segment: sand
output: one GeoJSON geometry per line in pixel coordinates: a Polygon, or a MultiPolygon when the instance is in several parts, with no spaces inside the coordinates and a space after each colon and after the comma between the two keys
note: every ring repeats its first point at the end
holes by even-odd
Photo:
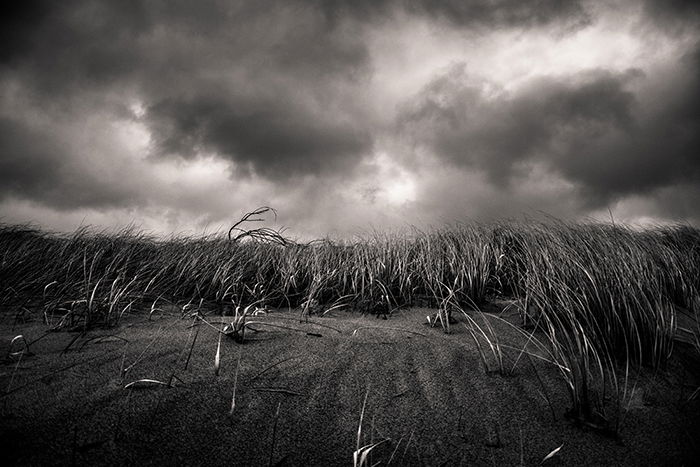
{"type": "MultiPolygon", "coordinates": [[[[7,315],[0,327],[1,356],[6,357],[10,340],[20,333],[31,341],[42,336],[19,361],[5,358],[0,373],[2,421],[0,425],[3,465],[62,464],[89,465],[159,464],[218,465],[352,465],[363,401],[362,445],[381,442],[371,453],[371,465],[536,465],[557,446],[563,448],[544,465],[691,465],[699,455],[700,402],[685,402],[699,380],[682,360],[673,360],[665,371],[640,375],[626,402],[618,441],[569,422],[563,415],[570,406],[565,387],[555,368],[547,362],[520,360],[513,376],[486,374],[471,336],[459,322],[450,335],[424,324],[428,309],[399,310],[386,321],[346,311],[311,320],[324,325],[299,323],[297,311],[273,311],[254,320],[263,322],[243,345],[222,338],[219,375],[214,370],[218,333],[208,326],[180,318],[176,311],[148,320],[145,314],[127,317],[117,329],[92,331],[85,336],[68,332],[47,333],[38,312],[30,323],[17,324],[7,315]],[[172,384],[125,389],[125,385],[144,378],[172,384]],[[231,412],[234,381],[236,385],[235,409],[231,412]]],[[[494,320],[503,342],[516,345],[522,339],[508,327],[494,320]]],[[[211,314],[207,318],[216,323],[225,318],[211,314]]],[[[508,311],[503,317],[517,321],[508,311]]]]}

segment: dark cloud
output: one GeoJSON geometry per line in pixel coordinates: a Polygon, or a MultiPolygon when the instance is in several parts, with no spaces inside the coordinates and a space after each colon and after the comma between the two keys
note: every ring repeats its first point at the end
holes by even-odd
{"type": "Polygon", "coordinates": [[[261,99],[250,102],[237,101],[229,102],[224,98],[199,97],[191,100],[167,100],[160,102],[149,109],[148,117],[154,130],[160,150],[167,153],[182,154],[195,154],[201,150],[218,153],[242,165],[243,170],[251,168],[261,175],[275,179],[283,179],[296,175],[314,175],[351,169],[360,157],[370,154],[372,137],[367,127],[352,121],[344,121],[331,113],[317,116],[313,112],[296,103],[261,99]]]}
{"type": "MultiPolygon", "coordinates": [[[[343,194],[329,200],[319,194],[354,176],[357,187],[370,186],[359,197],[379,206],[396,187],[372,173],[379,153],[397,167],[407,160],[399,155],[418,147],[416,162],[427,153],[455,170],[454,185],[471,179],[472,170],[484,175],[479,192],[464,190],[457,196],[437,178],[417,177],[418,207],[428,213],[435,204],[449,204],[450,196],[481,204],[482,211],[509,204],[508,191],[537,168],[575,187],[575,195],[559,204],[580,213],[632,196],[659,199],[654,212],[694,191],[687,188],[699,182],[700,54],[690,40],[700,16],[695,1],[645,2],[640,9],[623,2],[601,8],[589,2],[553,0],[373,0],[167,1],[29,0],[4,6],[0,25],[0,200],[24,198],[58,210],[125,208],[165,202],[153,193],[158,190],[169,193],[170,172],[150,188],[141,188],[149,177],[136,172],[191,165],[212,155],[224,175],[229,160],[235,168],[230,174],[263,185],[297,193],[292,201],[304,210],[312,197],[326,209],[349,208],[343,194]],[[595,23],[597,14],[609,14],[603,28],[630,11],[639,14],[636,33],[650,36],[645,53],[657,42],[674,50],[691,49],[667,78],[643,62],[640,71],[617,72],[602,68],[563,76],[539,76],[509,91],[458,66],[440,72],[432,82],[398,109],[398,122],[394,122],[397,93],[385,81],[425,50],[402,42],[413,27],[430,30],[428,41],[488,45],[491,33],[514,29],[513,40],[526,40],[533,31],[533,47],[552,46],[567,33],[595,23]],[[144,161],[133,155],[119,159],[120,144],[128,146],[128,136],[121,135],[102,147],[97,141],[130,124],[148,131],[150,158],[144,161]],[[391,64],[391,47],[405,47],[391,64]],[[105,132],[89,138],[82,137],[89,131],[105,132]],[[504,195],[490,203],[494,190],[504,195]],[[122,164],[119,170],[109,171],[110,164],[122,164]]],[[[396,89],[413,89],[431,70],[420,70],[422,63],[409,63],[407,76],[396,89]]],[[[197,211],[209,194],[205,189],[195,199],[172,200],[172,210],[197,211]]],[[[529,200],[541,207],[551,191],[528,188],[529,200]]],[[[415,175],[409,163],[395,173],[415,175]]],[[[667,209],[674,214],[694,209],[686,202],[682,211],[667,209]]]]}
{"type": "Polygon", "coordinates": [[[32,43],[35,31],[38,25],[44,22],[51,14],[53,4],[39,0],[29,0],[22,2],[6,2],[1,6],[0,23],[0,42],[3,46],[0,50],[0,64],[7,64],[22,56],[32,49],[32,43]]]}
{"type": "Polygon", "coordinates": [[[457,165],[473,166],[485,170],[494,181],[507,182],[517,170],[520,163],[556,152],[562,135],[570,132],[592,134],[606,131],[610,128],[631,126],[631,109],[635,98],[623,89],[624,79],[602,71],[569,80],[560,80],[552,78],[540,78],[514,93],[505,92],[486,81],[475,80],[469,76],[464,65],[456,64],[429,84],[414,101],[407,105],[401,118],[401,126],[407,134],[418,135],[418,144],[428,144],[433,151],[446,160],[457,165]]]}
{"type": "Polygon", "coordinates": [[[195,157],[198,150],[208,150],[267,177],[281,178],[296,174],[317,174],[350,167],[366,156],[373,144],[368,122],[353,101],[370,69],[367,50],[360,37],[360,25],[331,24],[313,4],[276,2],[159,2],[70,2],[34,4],[8,18],[12,53],[2,59],[4,78],[23,82],[35,104],[53,107],[58,112],[81,111],[88,100],[116,94],[112,111],[124,113],[127,96],[137,96],[148,111],[144,121],[151,126],[157,155],[195,157]]]}
{"type": "Polygon", "coordinates": [[[0,117],[0,146],[2,153],[0,160],[0,199],[11,197],[27,198],[47,206],[61,210],[79,207],[96,208],[125,207],[136,201],[134,193],[110,179],[110,173],[101,176],[90,170],[89,165],[76,160],[72,150],[62,142],[61,138],[48,131],[40,131],[27,123],[0,117]]]}
{"type": "Polygon", "coordinates": [[[650,0],[644,1],[644,8],[646,16],[654,23],[665,30],[667,34],[674,35],[679,35],[691,28],[697,28],[700,18],[700,3],[695,0],[668,0],[664,1],[650,0]]]}
{"type": "Polygon", "coordinates": [[[370,153],[373,145],[372,117],[362,107],[363,87],[373,68],[362,34],[368,23],[380,23],[399,11],[446,21],[462,27],[540,26],[554,22],[572,24],[586,20],[586,14],[577,2],[549,1],[444,1],[360,1],[356,2],[306,1],[231,2],[214,0],[205,2],[171,1],[82,1],[48,2],[33,0],[15,4],[2,15],[3,52],[0,56],[0,78],[23,83],[27,96],[38,106],[53,110],[59,119],[68,112],[94,111],[94,99],[104,99],[115,113],[125,114],[126,97],[137,95],[147,110],[144,120],[153,132],[154,154],[192,158],[200,151],[212,152],[236,163],[239,168],[279,180],[294,175],[315,175],[350,169],[370,153]]]}
{"type": "Polygon", "coordinates": [[[152,25],[144,8],[139,7],[136,2],[100,2],[80,1],[52,2],[37,0],[31,0],[26,4],[19,2],[4,18],[5,52],[0,59],[0,70],[7,74],[17,74],[43,98],[52,98],[66,97],[63,93],[84,91],[86,86],[110,86],[130,73],[141,60],[140,52],[136,46],[139,35],[147,32],[152,25]]]}
{"type": "Polygon", "coordinates": [[[473,84],[475,79],[468,79],[464,66],[458,65],[439,76],[405,107],[401,120],[402,132],[413,137],[416,145],[425,146],[449,164],[482,170],[495,182],[502,185],[517,183],[534,164],[541,164],[578,186],[590,207],[597,207],[619,197],[691,180],[700,181],[700,129],[697,116],[697,80],[682,86],[679,94],[650,113],[641,113],[635,94],[627,88],[631,81],[645,79],[641,72],[633,70],[623,73],[613,73],[600,70],[563,78],[539,78],[514,92],[495,89],[487,82],[473,84]]]}
{"type": "Polygon", "coordinates": [[[360,0],[355,2],[316,0],[237,2],[213,0],[199,2],[177,1],[121,1],[69,0],[62,2],[30,0],[11,4],[3,13],[1,31],[4,46],[0,62],[6,68],[23,69],[41,90],[52,93],[88,86],[105,85],[146,73],[155,73],[160,78],[179,73],[194,74],[205,65],[220,67],[243,61],[247,66],[266,63],[273,68],[257,67],[270,72],[305,74],[315,80],[316,75],[345,74],[367,65],[367,52],[359,37],[367,22],[380,22],[400,11],[431,18],[439,18],[460,26],[510,27],[515,26],[533,27],[549,24],[582,24],[589,20],[586,11],[577,1],[545,0],[502,0],[496,1],[360,0]]]}
{"type": "Polygon", "coordinates": [[[533,27],[547,25],[554,22],[561,27],[579,27],[589,22],[589,18],[580,1],[534,0],[527,1],[511,0],[485,1],[464,1],[454,0],[439,2],[427,0],[409,2],[409,9],[421,14],[428,14],[437,16],[459,25],[467,25],[523,27],[533,27]]]}
{"type": "MultiPolygon", "coordinates": [[[[591,137],[584,134],[572,135],[562,153],[553,162],[565,177],[580,184],[593,205],[630,195],[645,194],[658,189],[688,183],[700,183],[700,120],[697,115],[698,94],[693,88],[689,88],[651,115],[638,115],[630,128],[610,128],[607,132],[591,137]]],[[[695,90],[700,83],[695,82],[695,90]]]]}
{"type": "Polygon", "coordinates": [[[400,11],[422,17],[442,20],[458,27],[531,27],[544,26],[555,22],[559,27],[570,28],[581,27],[591,19],[579,0],[444,0],[440,1],[430,0],[359,0],[355,1],[333,0],[317,0],[315,3],[332,19],[351,15],[365,20],[385,17],[395,12],[400,11]]]}
{"type": "Polygon", "coordinates": [[[47,141],[47,137],[31,130],[19,123],[6,118],[0,118],[0,146],[3,152],[3,156],[0,160],[0,189],[3,196],[19,193],[28,194],[33,197],[41,193],[48,181],[48,174],[56,172],[60,169],[61,163],[60,157],[54,157],[63,150],[60,145],[55,145],[56,141],[47,141]],[[45,171],[44,176],[36,171],[45,171]]]}

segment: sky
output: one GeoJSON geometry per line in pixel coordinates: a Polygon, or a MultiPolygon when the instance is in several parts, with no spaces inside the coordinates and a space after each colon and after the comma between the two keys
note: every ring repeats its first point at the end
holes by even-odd
{"type": "Polygon", "coordinates": [[[137,1],[26,1],[4,7],[0,22],[0,223],[31,223],[50,230],[69,231],[83,225],[113,230],[131,224],[156,234],[216,232],[229,227],[245,213],[264,205],[277,209],[278,218],[270,224],[299,237],[341,237],[371,231],[546,215],[566,219],[595,219],[644,225],[680,222],[700,226],[700,9],[694,1],[433,0],[137,1]]]}

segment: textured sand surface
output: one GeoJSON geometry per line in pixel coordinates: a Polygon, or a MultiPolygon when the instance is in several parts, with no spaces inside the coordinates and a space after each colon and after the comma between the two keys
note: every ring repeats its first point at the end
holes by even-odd
{"type": "MultiPolygon", "coordinates": [[[[362,444],[386,440],[373,451],[370,464],[402,465],[536,465],[552,450],[563,444],[561,451],[545,465],[690,465],[698,455],[698,402],[683,404],[696,382],[679,362],[672,362],[667,372],[641,375],[625,403],[620,441],[574,425],[563,417],[569,403],[563,382],[549,363],[521,358],[514,376],[486,375],[472,338],[460,322],[449,336],[424,324],[428,309],[400,310],[387,321],[344,311],[314,321],[333,328],[298,322],[298,312],[278,311],[256,319],[260,333],[248,332],[244,345],[222,338],[220,375],[213,372],[218,335],[212,327],[168,315],[147,321],[145,316],[129,317],[118,329],[93,331],[67,346],[78,334],[65,332],[48,334],[33,344],[19,362],[6,359],[0,369],[0,387],[3,391],[0,437],[4,465],[51,464],[351,465],[363,400],[368,396],[362,429],[362,444]],[[159,385],[138,389],[125,389],[126,384],[143,378],[172,383],[172,387],[159,385]],[[234,380],[237,386],[234,411],[230,414],[234,380]],[[120,369],[131,367],[122,378],[120,369]]],[[[44,335],[46,327],[38,323],[17,324],[6,318],[0,329],[3,358],[14,335],[22,334],[31,341],[44,335]]],[[[523,338],[495,319],[502,343],[517,345],[523,338]]],[[[214,324],[226,318],[209,315],[214,324]]]]}

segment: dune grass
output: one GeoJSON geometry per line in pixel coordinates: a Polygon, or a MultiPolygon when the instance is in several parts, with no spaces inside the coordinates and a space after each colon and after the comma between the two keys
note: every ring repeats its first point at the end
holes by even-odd
{"type": "Polygon", "coordinates": [[[695,317],[700,311],[700,230],[686,226],[662,227],[641,231],[618,225],[549,221],[457,225],[436,230],[373,235],[351,242],[318,241],[302,245],[258,229],[255,235],[153,238],[131,228],[111,235],[82,229],[70,235],[49,234],[27,226],[0,226],[0,307],[22,319],[34,310],[41,310],[41,318],[53,329],[87,330],[99,326],[116,326],[124,315],[148,309],[152,314],[167,302],[181,304],[185,310],[204,303],[218,307],[222,314],[235,309],[234,331],[242,339],[249,305],[302,308],[302,312],[322,314],[324,309],[344,307],[385,314],[401,306],[426,305],[438,309],[436,318],[449,333],[451,312],[460,310],[472,337],[497,360],[497,367],[512,374],[513,368],[503,363],[503,351],[493,330],[480,314],[479,306],[498,297],[519,300],[523,327],[546,348],[547,359],[558,367],[571,399],[570,418],[614,433],[633,373],[643,366],[662,369],[673,351],[679,309],[695,317]]]}

